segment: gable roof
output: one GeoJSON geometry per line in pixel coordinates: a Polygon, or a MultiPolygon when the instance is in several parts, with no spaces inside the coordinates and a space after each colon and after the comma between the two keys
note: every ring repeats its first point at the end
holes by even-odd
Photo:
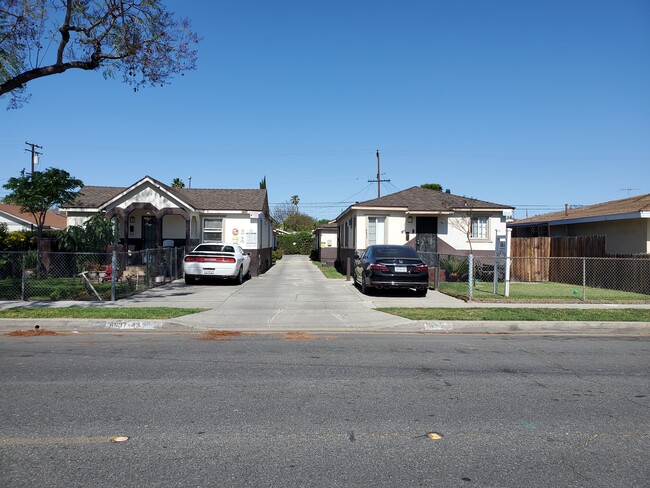
{"type": "MultiPolygon", "coordinates": [[[[20,211],[20,206],[4,203],[0,203],[0,215],[4,214],[4,215],[9,217],[9,220],[13,220],[26,227],[37,226],[35,218],[30,213],[24,213],[20,211]]],[[[44,224],[45,228],[58,229],[65,229],[67,225],[67,221],[66,217],[53,211],[47,211],[44,224]]]]}
{"type": "Polygon", "coordinates": [[[61,208],[67,208],[100,209],[127,192],[144,184],[149,183],[160,188],[163,193],[168,193],[194,210],[239,210],[258,211],[268,213],[268,201],[266,189],[190,189],[184,188],[180,189],[169,186],[149,176],[146,176],[129,187],[84,186],[77,195],[74,201],[61,208]]]}
{"type": "Polygon", "coordinates": [[[456,195],[415,186],[404,190],[378,198],[356,203],[341,213],[337,219],[352,209],[383,208],[402,209],[409,213],[429,212],[434,213],[450,213],[463,210],[502,210],[513,209],[514,207],[456,195]]]}
{"type": "Polygon", "coordinates": [[[576,208],[569,208],[565,211],[543,214],[511,222],[508,226],[521,226],[531,224],[544,224],[563,223],[561,224],[606,220],[615,220],[631,218],[650,218],[650,194],[646,194],[633,197],[617,200],[576,208]]]}

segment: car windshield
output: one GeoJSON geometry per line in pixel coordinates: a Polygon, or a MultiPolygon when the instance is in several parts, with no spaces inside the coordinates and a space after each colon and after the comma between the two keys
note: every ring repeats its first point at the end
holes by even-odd
{"type": "Polygon", "coordinates": [[[381,247],[375,248],[374,253],[375,257],[380,258],[395,258],[399,257],[404,258],[414,258],[418,259],[419,257],[414,249],[409,247],[395,246],[397,247],[381,247]]]}
{"type": "Polygon", "coordinates": [[[199,252],[203,251],[214,252],[235,252],[233,246],[224,245],[216,244],[207,244],[203,245],[200,245],[194,250],[199,252]]]}

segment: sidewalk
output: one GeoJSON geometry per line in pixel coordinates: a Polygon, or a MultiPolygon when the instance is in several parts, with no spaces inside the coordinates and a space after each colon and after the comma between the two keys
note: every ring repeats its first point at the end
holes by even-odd
{"type": "Polygon", "coordinates": [[[38,323],[40,327],[65,330],[105,330],[128,329],[184,330],[188,331],[214,329],[271,332],[290,330],[318,332],[422,332],[445,333],[607,333],[650,334],[650,323],[533,322],[413,321],[374,310],[381,307],[442,307],[465,308],[489,307],[528,308],[642,308],[650,310],[650,305],[567,304],[468,303],[431,290],[426,297],[417,297],[407,291],[391,291],[370,296],[362,295],[351,281],[327,279],[305,256],[286,256],[264,275],[251,279],[240,286],[218,283],[188,286],[182,280],[115,302],[0,302],[0,308],[19,306],[34,308],[63,307],[165,307],[206,308],[205,312],[162,321],[96,320],[70,319],[0,319],[0,330],[32,328],[38,323]]]}

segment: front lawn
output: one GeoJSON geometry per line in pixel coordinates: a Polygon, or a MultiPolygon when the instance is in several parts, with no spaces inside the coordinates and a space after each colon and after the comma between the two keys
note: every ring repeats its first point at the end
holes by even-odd
{"type": "Polygon", "coordinates": [[[148,319],[152,320],[173,318],[205,311],[207,309],[195,308],[161,307],[70,307],[44,308],[34,308],[16,307],[14,308],[4,309],[0,310],[0,319],[13,319],[17,318],[21,319],[25,318],[30,319],[64,318],[79,319],[132,319],[137,320],[148,319]]]}
{"type": "Polygon", "coordinates": [[[316,265],[327,278],[334,279],[344,279],[346,276],[342,274],[334,267],[323,267],[321,262],[317,261],[312,261],[314,265],[316,265]]]}
{"type": "MultiPolygon", "coordinates": [[[[476,282],[473,291],[473,300],[478,301],[496,302],[501,301],[559,302],[583,302],[583,287],[575,285],[553,282],[525,283],[510,283],[510,297],[504,297],[504,283],[499,283],[497,294],[493,294],[493,282],[476,282]]],[[[603,303],[650,302],[650,295],[598,288],[586,287],[586,302],[603,303]]],[[[453,296],[465,298],[468,296],[468,282],[439,282],[439,292],[453,296]]]]}
{"type": "Polygon", "coordinates": [[[378,308],[377,310],[412,320],[450,320],[473,321],[582,321],[605,322],[650,322],[650,310],[644,309],[620,309],[616,310],[604,309],[573,309],[551,308],[394,308],[378,308]]]}

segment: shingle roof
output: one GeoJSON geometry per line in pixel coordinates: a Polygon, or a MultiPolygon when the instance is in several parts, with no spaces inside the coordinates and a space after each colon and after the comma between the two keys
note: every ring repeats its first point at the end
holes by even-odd
{"type": "MultiPolygon", "coordinates": [[[[10,204],[0,203],[0,211],[13,216],[30,223],[30,224],[37,225],[33,216],[28,213],[24,213],[20,211],[20,206],[10,204]]],[[[67,218],[52,211],[46,213],[44,225],[47,227],[54,229],[65,229],[67,225],[67,218]]]]}
{"type": "MultiPolygon", "coordinates": [[[[143,179],[149,179],[180,200],[199,210],[238,210],[267,211],[267,193],[265,189],[189,189],[185,188],[179,189],[166,185],[150,177],[144,177],[143,179]]],[[[74,201],[64,207],[66,208],[99,208],[131,187],[84,186],[80,191],[74,201]]]]}
{"type": "Polygon", "coordinates": [[[514,221],[511,225],[515,225],[533,223],[545,223],[549,222],[599,217],[646,212],[650,212],[650,194],[646,194],[638,196],[591,205],[577,208],[569,208],[566,212],[564,211],[544,214],[514,221]]]}
{"type": "Polygon", "coordinates": [[[511,209],[514,207],[451,194],[415,186],[386,196],[357,203],[352,207],[406,207],[410,212],[427,211],[439,211],[441,212],[464,208],[473,209],[511,209]]]}

